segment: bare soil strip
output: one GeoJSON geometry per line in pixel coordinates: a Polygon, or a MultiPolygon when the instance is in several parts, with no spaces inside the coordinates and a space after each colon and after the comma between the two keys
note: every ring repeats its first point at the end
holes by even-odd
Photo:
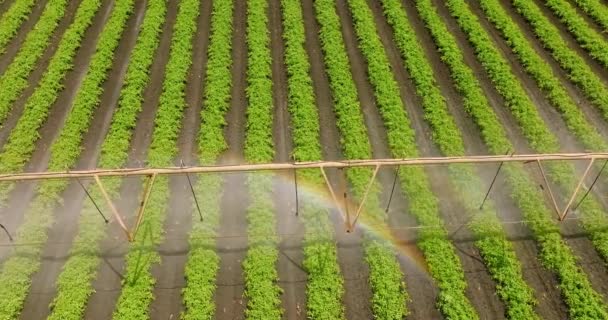
{"type": "MultiPolygon", "coordinates": [[[[58,217],[57,222],[49,233],[49,239],[43,251],[43,261],[39,272],[34,275],[30,292],[25,302],[24,310],[21,314],[21,319],[35,319],[47,317],[49,312],[48,307],[55,295],[56,291],[55,282],[65,261],[69,258],[69,251],[78,227],[78,217],[83,201],[87,201],[83,191],[75,181],[64,191],[64,206],[56,210],[58,217]]],[[[141,2],[137,2],[125,28],[125,32],[117,49],[114,65],[104,85],[104,89],[100,99],[100,106],[95,112],[91,127],[96,129],[88,131],[83,141],[84,149],[76,169],[91,169],[95,168],[101,145],[112,119],[128,63],[129,53],[135,44],[138,31],[137,25],[141,22],[145,8],[141,2]]]]}
{"type": "MultiPolygon", "coordinates": [[[[279,276],[279,284],[283,290],[282,298],[283,319],[305,319],[306,290],[306,275],[302,265],[302,242],[304,230],[303,225],[296,216],[295,197],[295,186],[288,182],[293,175],[293,172],[279,172],[275,182],[275,209],[277,221],[277,234],[284,235],[280,238],[277,268],[279,276]]],[[[290,154],[292,150],[292,140],[287,98],[287,73],[285,66],[281,0],[269,0],[269,24],[271,41],[274,113],[273,138],[276,152],[274,161],[281,162],[291,162],[290,154]]]]}
{"type": "Polygon", "coordinates": [[[14,57],[18,52],[21,47],[21,45],[28,33],[32,30],[34,26],[38,21],[46,5],[47,0],[42,0],[35,3],[33,8],[27,19],[23,21],[22,25],[19,28],[17,33],[10,41],[7,45],[4,53],[0,54],[0,74],[3,74],[14,57]]]}
{"type": "MultiPolygon", "coordinates": [[[[181,290],[185,287],[184,268],[186,263],[188,250],[188,233],[191,229],[192,211],[194,207],[193,197],[186,176],[176,176],[170,178],[171,196],[169,210],[165,223],[165,242],[159,246],[162,262],[153,267],[152,273],[157,280],[154,291],[155,299],[150,307],[150,315],[155,319],[177,319],[183,309],[181,290]]],[[[186,92],[186,99],[188,106],[185,111],[181,133],[178,143],[180,150],[176,165],[180,165],[182,160],[186,165],[192,165],[196,159],[197,139],[200,126],[200,112],[202,104],[202,96],[207,58],[207,49],[209,38],[211,7],[211,1],[201,1],[198,21],[197,32],[193,41],[193,62],[190,70],[186,92]]],[[[191,175],[192,182],[195,186],[195,177],[191,175]]]]}
{"type": "MultiPolygon", "coordinates": [[[[217,288],[215,293],[216,313],[216,319],[243,319],[246,302],[243,295],[244,289],[244,283],[242,263],[245,257],[248,246],[246,212],[249,201],[245,174],[225,174],[223,192],[221,203],[220,225],[218,233],[217,250],[220,257],[220,267],[217,278],[217,288]],[[241,199],[235,199],[235,194],[243,195],[241,199]]],[[[220,163],[242,163],[245,132],[247,97],[245,91],[247,86],[246,77],[247,64],[246,25],[246,1],[236,1],[234,9],[234,31],[232,49],[233,64],[232,69],[232,98],[226,119],[225,135],[228,145],[228,149],[221,157],[220,163]]]]}
{"type": "MultiPolygon", "coordinates": [[[[159,45],[150,74],[150,82],[144,93],[143,107],[136,124],[132,140],[128,166],[142,166],[151,142],[151,136],[154,126],[154,120],[158,105],[158,101],[162,90],[165,68],[168,59],[173,26],[177,12],[177,1],[168,3],[166,18],[159,45]]],[[[124,264],[124,256],[128,249],[128,244],[125,240],[125,235],[117,225],[109,225],[107,238],[103,240],[101,247],[103,252],[102,257],[104,261],[99,268],[97,277],[93,284],[95,291],[90,298],[85,314],[85,319],[110,319],[121,290],[121,283],[124,264]]],[[[126,214],[130,223],[138,204],[138,198],[132,196],[140,194],[142,180],[138,178],[129,178],[124,180],[121,191],[122,198],[116,204],[120,213],[126,214]]]]}
{"type": "Polygon", "coordinates": [[[34,91],[47,68],[51,58],[55,52],[63,34],[72,22],[75,13],[80,1],[78,0],[71,0],[66,9],[66,13],[59,23],[46,50],[40,58],[36,66],[29,75],[28,80],[29,86],[24,90],[19,98],[13,103],[12,110],[0,128],[0,146],[5,143],[14,127],[22,114],[26,101],[34,91]]]}
{"type": "MultiPolygon", "coordinates": [[[[72,89],[62,91],[50,110],[48,119],[39,131],[40,137],[36,143],[35,149],[24,171],[29,172],[44,171],[47,167],[50,156],[50,147],[52,143],[59,134],[70,109],[73,100],[87,71],[89,62],[95,50],[97,39],[111,11],[112,6],[105,1],[95,17],[92,24],[87,30],[81,47],[77,53],[74,62],[74,69],[67,73],[64,83],[64,87],[72,89]]],[[[12,192],[6,208],[0,214],[0,221],[10,230],[15,230],[20,225],[23,218],[22,214],[27,207],[34,195],[35,182],[18,183],[12,192]]],[[[0,248],[0,259],[5,258],[7,248],[0,248]]]]}

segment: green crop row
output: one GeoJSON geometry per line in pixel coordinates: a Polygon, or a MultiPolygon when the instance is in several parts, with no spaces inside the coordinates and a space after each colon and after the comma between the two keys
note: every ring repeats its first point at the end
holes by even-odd
{"type": "MultiPolygon", "coordinates": [[[[199,319],[213,319],[215,308],[213,297],[216,286],[215,281],[219,266],[219,257],[215,251],[216,247],[215,235],[219,226],[220,196],[222,189],[222,178],[218,175],[201,175],[197,183],[196,189],[201,202],[205,204],[201,209],[204,221],[201,221],[193,215],[192,228],[189,239],[190,250],[185,270],[186,286],[183,291],[185,309],[182,315],[182,319],[192,320],[199,319]]],[[[225,124],[225,114],[230,104],[232,77],[231,71],[232,63],[232,57],[231,53],[233,29],[233,14],[234,4],[232,0],[213,1],[211,24],[211,33],[208,51],[204,104],[201,113],[201,125],[199,137],[199,143],[200,162],[207,164],[213,164],[226,147],[226,143],[223,133],[223,128],[225,124]]]]}
{"type": "MultiPolygon", "coordinates": [[[[606,316],[605,311],[601,303],[601,298],[592,288],[584,273],[576,264],[576,258],[560,236],[559,229],[551,218],[551,213],[544,203],[543,195],[536,185],[528,176],[520,164],[504,165],[508,183],[511,187],[512,197],[521,209],[528,227],[531,229],[540,247],[540,259],[546,267],[556,273],[559,278],[561,292],[570,308],[570,315],[574,318],[584,317],[601,318],[606,316]]],[[[491,108],[473,72],[464,62],[462,54],[454,38],[449,32],[429,0],[418,0],[417,7],[441,52],[443,61],[447,63],[451,71],[451,75],[464,100],[464,107],[479,127],[486,144],[492,153],[497,154],[503,153],[505,148],[513,148],[496,115],[491,108]]],[[[476,36],[484,33],[476,32],[476,36]]]]}
{"type": "Polygon", "coordinates": [[[31,12],[35,2],[34,0],[16,0],[4,14],[0,18],[0,54],[4,53],[7,44],[17,33],[20,26],[28,17],[31,12]]]}
{"type": "Polygon", "coordinates": [[[586,13],[591,16],[594,21],[595,21],[603,28],[604,32],[608,31],[608,7],[604,4],[603,4],[598,0],[574,0],[575,3],[586,13]]]}
{"type": "MultiPolygon", "coordinates": [[[[498,2],[490,0],[483,0],[482,6],[492,21],[503,26],[500,28],[510,44],[521,60],[528,62],[524,66],[535,78],[540,87],[547,91],[548,97],[561,113],[569,128],[587,149],[595,151],[604,151],[608,149],[608,145],[593,126],[589,124],[578,108],[560,85],[558,80],[552,76],[551,70],[531,48],[525,40],[523,35],[512,23],[498,2]]],[[[584,219],[582,223],[584,228],[589,231],[596,247],[604,259],[608,261],[608,235],[605,230],[608,224],[605,214],[596,199],[590,198],[581,204],[581,209],[584,219]]],[[[569,190],[576,185],[572,167],[565,166],[555,168],[555,179],[560,181],[565,190],[569,190]]],[[[557,149],[543,149],[543,152],[555,152],[557,149]]]]}
{"type": "MultiPolygon", "coordinates": [[[[462,28],[468,33],[470,42],[475,46],[480,60],[486,69],[497,90],[505,99],[526,138],[535,150],[542,153],[560,152],[560,148],[557,139],[547,127],[538,114],[534,105],[510,69],[507,61],[493,45],[488,35],[462,0],[452,0],[449,5],[453,15],[457,17],[462,28]]],[[[603,257],[608,258],[608,219],[602,209],[595,196],[586,199],[580,206],[581,224],[588,231],[595,246],[603,257]]],[[[563,163],[550,163],[548,172],[550,177],[566,192],[573,190],[578,185],[573,164],[563,163]]],[[[581,131],[579,135],[585,135],[581,131]]],[[[569,121],[570,126],[573,121],[569,121]]]]}
{"type": "MultiPolygon", "coordinates": [[[[83,2],[78,8],[73,22],[64,34],[58,47],[47,69],[34,93],[30,96],[26,102],[23,113],[10,135],[7,141],[3,146],[0,155],[0,172],[5,173],[17,172],[21,171],[35,149],[35,143],[39,137],[38,131],[47,118],[49,110],[57,98],[58,94],[63,88],[63,81],[66,74],[73,66],[73,59],[76,52],[79,47],[85,32],[90,25],[101,4],[100,0],[89,0],[83,2]]],[[[10,191],[14,188],[14,183],[2,183],[0,187],[0,205],[4,204],[10,191]]]]}
{"type": "Polygon", "coordinates": [[[50,0],[47,4],[39,20],[34,27],[28,34],[21,46],[19,52],[5,72],[0,78],[0,87],[4,89],[0,93],[0,125],[2,124],[10,112],[12,104],[19,96],[28,85],[28,76],[50,42],[51,36],[58,25],[59,21],[64,14],[68,0],[50,0]]]}
{"type": "Polygon", "coordinates": [[[513,22],[499,2],[495,0],[481,0],[481,6],[489,20],[493,23],[500,32],[526,71],[533,77],[540,88],[545,91],[550,102],[562,115],[569,129],[582,141],[587,149],[597,151],[608,150],[608,144],[603,139],[595,127],[591,125],[555,75],[550,66],[533,48],[517,25],[513,22]]]}
{"type": "Polygon", "coordinates": [[[587,23],[583,18],[579,16],[576,10],[568,1],[562,0],[546,0],[545,5],[554,10],[553,11],[568,28],[569,32],[573,35],[581,46],[589,52],[590,56],[599,62],[604,66],[608,68],[608,55],[605,53],[608,52],[608,42],[596,31],[590,26],[587,23]]]}
{"type": "MultiPolygon", "coordinates": [[[[325,9],[325,19],[321,20],[321,28],[320,35],[325,61],[325,67],[328,74],[333,95],[335,113],[337,120],[337,126],[341,134],[341,142],[343,154],[347,159],[364,159],[372,157],[371,147],[357,94],[357,90],[350,71],[350,66],[344,42],[340,28],[340,20],[333,6],[325,9]]],[[[372,299],[371,303],[374,316],[378,319],[402,319],[408,312],[406,303],[409,298],[406,291],[402,273],[393,247],[385,240],[376,238],[366,232],[364,239],[365,259],[369,266],[369,280],[372,291],[372,299]]],[[[380,226],[386,229],[386,215],[380,208],[379,199],[380,186],[375,182],[367,198],[364,214],[359,222],[380,226]]],[[[372,176],[372,171],[368,169],[349,169],[346,174],[356,199],[361,199],[372,176]]]]}
{"type": "Polygon", "coordinates": [[[601,80],[578,54],[569,47],[561,36],[559,31],[541,11],[534,1],[515,1],[513,3],[517,10],[532,26],[537,37],[542,43],[551,53],[554,58],[569,75],[569,79],[577,85],[583,92],[588,99],[601,111],[604,118],[608,119],[608,89],[601,80]]]}
{"type": "MultiPolygon", "coordinates": [[[[421,238],[419,245],[426,258],[432,275],[438,283],[440,289],[438,307],[447,318],[475,319],[479,317],[465,294],[466,283],[464,279],[464,273],[454,249],[445,236],[446,231],[439,215],[439,210],[436,197],[432,193],[427,176],[422,168],[404,167],[400,172],[400,180],[410,203],[410,211],[418,220],[421,225],[435,227],[420,232],[421,238]]],[[[391,66],[384,48],[376,30],[372,14],[365,1],[349,0],[360,48],[367,61],[369,79],[374,89],[376,100],[386,127],[389,146],[395,158],[418,157],[418,152],[415,140],[415,134],[404,107],[398,85],[391,70],[391,66]]]]}
{"type": "MultiPolygon", "coordinates": [[[[273,200],[273,182],[272,175],[249,174],[247,180],[250,196],[250,202],[247,212],[249,247],[243,266],[245,277],[245,295],[247,301],[246,318],[251,319],[281,319],[281,289],[278,284],[278,273],[276,267],[278,259],[275,210],[273,200]]],[[[244,149],[245,160],[252,163],[265,163],[272,162],[274,155],[273,128],[272,61],[268,20],[268,0],[252,0],[248,2],[247,25],[248,63],[247,76],[248,86],[246,90],[248,99],[246,133],[244,149]]]]}
{"type": "MultiPolygon", "coordinates": [[[[11,319],[21,310],[31,283],[31,276],[40,268],[40,257],[44,243],[48,237],[47,232],[54,222],[53,211],[61,202],[61,194],[70,183],[66,181],[45,181],[38,186],[36,190],[37,196],[26,212],[23,223],[17,231],[17,241],[34,245],[19,248],[15,254],[6,261],[0,274],[0,315],[6,319],[11,319]]],[[[132,10],[133,0],[124,0],[116,3],[111,16],[102,33],[82,86],[78,90],[72,109],[57,140],[51,145],[51,157],[49,163],[49,171],[59,171],[74,166],[80,154],[80,147],[83,133],[88,127],[93,110],[97,105],[98,97],[101,92],[100,86],[107,71],[112,63],[114,50],[117,46],[128,17],[132,10]]],[[[91,2],[82,2],[81,7],[85,10],[95,11],[99,4],[92,0],[91,2]]]]}
{"type": "MultiPolygon", "coordinates": [[[[149,80],[149,69],[153,61],[166,13],[165,0],[150,0],[147,5],[147,9],[136,44],[130,57],[130,62],[125,77],[124,85],[121,91],[117,110],[112,120],[112,124],[102,145],[99,167],[104,168],[120,168],[126,163],[133,129],[142,108],[143,98],[143,92],[149,80]]],[[[95,278],[100,260],[98,256],[100,252],[99,242],[104,238],[106,229],[103,220],[98,216],[96,208],[92,202],[86,200],[80,216],[78,233],[76,237],[68,259],[57,281],[57,294],[51,306],[52,312],[48,319],[78,319],[82,318],[88,299],[93,292],[92,282],[95,278]]],[[[106,192],[113,198],[118,197],[122,179],[109,179],[104,182],[106,192]]],[[[101,193],[99,189],[90,190],[91,195],[102,208],[103,212],[109,212],[101,193]]]]}
{"type": "MultiPolygon", "coordinates": [[[[178,12],[173,29],[170,54],[166,67],[162,93],[160,97],[150,149],[147,158],[149,167],[161,167],[171,165],[178,150],[177,141],[180,132],[183,112],[186,106],[185,95],[186,81],[192,61],[192,41],[197,28],[197,18],[199,14],[199,2],[195,0],[182,0],[179,4],[178,12]]],[[[153,292],[155,281],[151,273],[152,266],[161,260],[156,248],[163,240],[163,220],[168,209],[169,186],[169,179],[165,175],[156,178],[147,203],[146,214],[134,239],[125,258],[125,271],[122,291],[113,315],[113,319],[149,319],[149,306],[154,297],[153,292]]]]}
{"type": "MultiPolygon", "coordinates": [[[[482,201],[484,196],[479,177],[475,173],[473,167],[468,165],[451,165],[449,169],[451,180],[471,219],[470,227],[478,237],[476,244],[492,277],[497,283],[497,292],[499,296],[505,303],[507,316],[511,319],[539,319],[534,310],[535,300],[531,289],[523,279],[521,266],[510,243],[507,239],[491,202],[487,202],[482,212],[476,205],[482,201]]],[[[464,144],[460,132],[448,110],[444,99],[434,77],[432,68],[413,30],[408,21],[407,13],[403,9],[398,0],[383,0],[384,12],[389,23],[393,28],[395,41],[405,61],[406,66],[420,96],[426,120],[432,129],[433,139],[445,156],[460,156],[465,154],[464,144]]]]}

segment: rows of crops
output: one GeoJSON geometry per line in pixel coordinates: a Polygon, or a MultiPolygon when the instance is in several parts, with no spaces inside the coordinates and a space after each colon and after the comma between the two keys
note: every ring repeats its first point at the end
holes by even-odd
{"type": "MultiPolygon", "coordinates": [[[[198,1],[0,0],[0,174],[34,170],[62,171],[85,167],[122,168],[140,160],[149,168],[180,165],[180,155],[192,153],[197,164],[212,165],[224,162],[267,163],[285,159],[316,161],[328,158],[367,159],[381,157],[462,156],[467,154],[556,153],[565,150],[605,152],[608,129],[608,3],[598,0],[337,0],[296,0],[198,1]],[[203,53],[195,51],[201,38],[208,42],[203,53]],[[288,136],[288,151],[278,141],[288,136]],[[191,150],[181,141],[195,141],[191,150]],[[192,73],[202,63],[202,74],[192,73]]],[[[583,190],[593,181],[594,191],[575,197],[576,210],[567,222],[558,222],[547,190],[550,185],[560,207],[564,205],[585,168],[570,162],[543,163],[549,186],[531,165],[510,162],[500,166],[497,187],[485,197],[496,167],[455,164],[440,168],[416,166],[384,169],[372,183],[373,169],[361,168],[324,172],[312,168],[286,173],[209,174],[188,176],[189,187],[177,190],[169,176],[155,175],[134,179],[102,178],[103,191],[92,181],[47,180],[29,184],[14,182],[0,184],[0,224],[11,238],[0,236],[0,319],[28,318],[71,319],[93,318],[134,319],[167,318],[198,319],[364,318],[531,319],[551,318],[608,319],[608,205],[602,195],[608,181],[597,162],[583,190]],[[124,237],[111,213],[116,207],[129,226],[135,224],[138,204],[145,204],[145,213],[133,240],[115,254],[110,244],[124,237]],[[342,234],[341,216],[365,199],[358,232],[342,234]],[[171,288],[161,286],[162,265],[168,257],[181,261],[171,288]],[[332,203],[324,179],[336,186],[344,183],[344,204],[332,203]],[[166,230],[175,215],[188,222],[182,235],[166,230]],[[221,230],[235,230],[234,221],[243,223],[244,234],[224,234],[221,230]],[[186,203],[172,201],[182,190],[190,191],[186,203]],[[229,247],[230,239],[242,239],[247,248],[229,247]],[[174,292],[170,302],[158,298],[162,291],[174,292]],[[162,249],[177,241],[188,249],[162,249]],[[345,256],[346,252],[360,252],[360,262],[345,256]]]]}

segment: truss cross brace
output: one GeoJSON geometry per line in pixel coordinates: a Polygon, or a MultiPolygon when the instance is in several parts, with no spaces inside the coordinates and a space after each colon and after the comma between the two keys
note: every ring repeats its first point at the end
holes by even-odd
{"type": "Polygon", "coordinates": [[[576,188],[570,198],[566,206],[563,211],[560,215],[559,220],[562,221],[565,219],[572,204],[575,199],[577,194],[584,182],[590,171],[595,160],[595,158],[592,158],[589,162],[583,174],[578,183],[576,188]]]}
{"type": "Polygon", "coordinates": [[[114,217],[125,234],[130,242],[133,241],[131,234],[124,222],[118,211],[114,205],[98,175],[94,175],[94,178],[108,206],[111,210],[114,217]]]}

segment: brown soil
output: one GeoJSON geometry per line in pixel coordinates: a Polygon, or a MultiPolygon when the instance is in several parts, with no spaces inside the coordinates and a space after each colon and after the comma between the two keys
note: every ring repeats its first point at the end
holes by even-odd
{"type": "MultiPolygon", "coordinates": [[[[33,172],[44,171],[47,167],[50,156],[50,147],[55,139],[59,134],[63,124],[70,110],[71,105],[79,86],[85,75],[89,61],[95,49],[96,39],[109,15],[111,6],[103,5],[94,20],[92,26],[86,31],[82,46],[76,55],[74,62],[74,69],[67,74],[64,83],[66,88],[75,88],[75,90],[63,90],[59,95],[57,100],[50,109],[48,119],[43,125],[39,131],[40,137],[36,143],[35,149],[24,171],[29,172],[33,172]]],[[[3,224],[10,230],[16,230],[23,218],[22,212],[26,209],[34,194],[35,183],[26,182],[28,183],[18,183],[12,192],[6,208],[3,212],[3,224]]],[[[0,250],[0,257],[6,255],[5,250],[0,250]]]]}
{"type": "MultiPolygon", "coordinates": [[[[177,319],[183,308],[181,291],[185,284],[185,279],[183,273],[188,255],[188,234],[191,225],[194,203],[187,176],[175,176],[171,178],[171,190],[170,208],[165,223],[165,240],[159,249],[161,253],[161,263],[154,266],[152,274],[157,281],[154,294],[155,298],[150,308],[150,316],[154,319],[177,319]]],[[[200,127],[200,113],[202,97],[202,93],[207,57],[207,49],[209,34],[211,4],[208,0],[200,3],[197,32],[193,41],[193,64],[190,70],[186,92],[188,107],[185,111],[181,133],[178,143],[180,151],[176,165],[180,165],[182,160],[188,166],[194,164],[196,156],[198,128],[200,127]]],[[[195,183],[195,177],[191,176],[192,183],[195,183]]]]}
{"type": "MultiPolygon", "coordinates": [[[[166,22],[163,27],[158,49],[151,67],[150,82],[144,92],[143,108],[138,118],[131,143],[128,167],[139,167],[143,165],[151,141],[155,115],[157,110],[159,98],[162,90],[165,68],[168,58],[173,26],[177,12],[177,2],[169,2],[167,7],[166,22]]],[[[122,273],[124,269],[124,256],[128,250],[128,244],[124,240],[125,236],[116,224],[112,224],[107,227],[108,235],[101,243],[103,263],[99,266],[97,278],[93,283],[95,291],[90,297],[85,314],[86,319],[110,319],[114,308],[109,306],[114,306],[121,292],[122,273]]],[[[121,191],[122,198],[116,203],[120,213],[127,213],[131,219],[139,202],[131,196],[135,194],[140,194],[142,182],[141,178],[128,178],[123,180],[121,191]]]]}
{"type": "MultiPolygon", "coordinates": [[[[295,184],[288,183],[291,178],[281,179],[281,176],[292,177],[294,172],[285,171],[278,174],[275,184],[275,209],[277,221],[277,233],[281,235],[279,246],[279,256],[277,264],[277,268],[279,275],[279,284],[283,291],[282,297],[283,319],[304,319],[305,315],[306,287],[306,274],[302,266],[302,242],[304,229],[303,225],[296,215],[296,203],[295,184]]],[[[269,19],[272,53],[272,65],[274,112],[274,120],[273,137],[276,151],[275,162],[287,162],[292,161],[290,154],[292,150],[292,140],[290,128],[290,115],[288,110],[287,91],[287,72],[285,67],[282,17],[281,0],[272,0],[269,4],[269,19]]]]}
{"type": "MultiPolygon", "coordinates": [[[[49,311],[48,307],[55,295],[56,291],[55,283],[63,265],[68,258],[72,240],[75,236],[78,228],[78,219],[83,201],[87,201],[83,191],[77,183],[72,183],[64,193],[64,199],[67,199],[61,209],[57,211],[58,219],[49,233],[49,239],[43,251],[43,261],[39,272],[33,277],[32,286],[25,304],[24,311],[21,315],[22,319],[35,319],[47,317],[49,311]]],[[[115,63],[104,85],[103,93],[100,98],[99,108],[95,111],[93,120],[90,127],[97,129],[88,131],[83,140],[83,152],[76,169],[94,169],[101,146],[112,119],[128,63],[129,53],[135,43],[137,35],[137,25],[141,20],[145,7],[139,1],[135,7],[134,12],[128,21],[125,32],[116,52],[115,63]]]]}
{"type": "Polygon", "coordinates": [[[26,37],[28,33],[32,30],[34,26],[38,21],[42,13],[47,1],[43,0],[35,3],[30,14],[28,18],[24,20],[22,24],[19,28],[16,35],[12,38],[6,46],[4,52],[0,56],[0,74],[3,74],[8,66],[15,56],[18,53],[22,43],[26,37]]]}
{"type": "MultiPolygon", "coordinates": [[[[220,236],[217,241],[217,250],[220,257],[220,270],[216,280],[217,288],[215,293],[216,319],[243,319],[247,303],[244,296],[244,282],[242,264],[247,252],[247,207],[249,202],[245,174],[225,174],[224,179],[224,190],[231,190],[222,194],[221,203],[220,227],[218,232],[220,236]],[[235,202],[233,194],[243,194],[242,198],[235,202]]],[[[242,163],[245,131],[247,99],[245,90],[247,86],[246,78],[247,62],[246,26],[247,7],[245,1],[235,1],[233,25],[234,31],[232,50],[233,63],[232,70],[232,100],[226,119],[225,135],[228,145],[228,149],[221,158],[222,163],[242,163]]]]}

